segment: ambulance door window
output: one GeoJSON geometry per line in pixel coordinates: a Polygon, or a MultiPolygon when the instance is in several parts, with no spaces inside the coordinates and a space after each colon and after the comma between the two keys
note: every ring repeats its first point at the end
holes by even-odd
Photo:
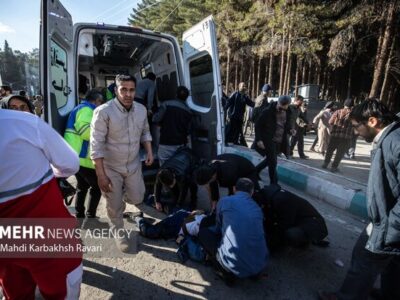
{"type": "Polygon", "coordinates": [[[212,58],[207,52],[206,54],[193,60],[189,64],[189,69],[191,81],[190,82],[191,86],[190,88],[191,92],[192,100],[195,105],[201,106],[207,108],[211,108],[212,101],[212,97],[214,90],[214,82],[213,75],[212,58]]]}

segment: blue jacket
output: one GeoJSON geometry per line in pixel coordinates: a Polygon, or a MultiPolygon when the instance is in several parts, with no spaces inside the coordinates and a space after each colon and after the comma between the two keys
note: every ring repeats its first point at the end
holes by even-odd
{"type": "Polygon", "coordinates": [[[380,138],[376,147],[371,153],[371,165],[367,189],[367,207],[370,219],[373,225],[372,231],[366,245],[366,249],[375,253],[400,254],[400,121],[391,124],[386,130],[380,138]]]}
{"type": "Polygon", "coordinates": [[[268,259],[268,251],[265,238],[263,224],[263,214],[260,208],[247,192],[237,192],[235,195],[222,198],[218,203],[216,220],[217,224],[217,229],[222,235],[221,243],[218,249],[218,254],[222,265],[238,277],[243,278],[258,274],[265,269],[268,259]]]}

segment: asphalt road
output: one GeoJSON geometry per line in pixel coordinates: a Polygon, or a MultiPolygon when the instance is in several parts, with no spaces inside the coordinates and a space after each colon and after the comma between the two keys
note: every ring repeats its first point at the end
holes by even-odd
{"type": "MultiPolygon", "coordinates": [[[[89,258],[84,261],[85,270],[83,278],[81,297],[83,299],[237,299],[317,299],[316,293],[319,289],[330,290],[335,290],[339,287],[349,265],[353,245],[364,226],[362,222],[349,214],[317,200],[309,199],[321,213],[325,217],[329,231],[330,246],[326,249],[312,246],[306,250],[288,249],[271,257],[267,276],[256,282],[248,280],[238,281],[234,287],[227,287],[215,274],[212,268],[193,262],[189,262],[184,265],[179,262],[175,253],[177,248],[174,241],[157,241],[149,240],[139,237],[137,254],[131,258],[89,258]]],[[[146,214],[153,217],[163,217],[151,208],[144,208],[146,214]]],[[[200,197],[203,204],[207,204],[207,196],[204,190],[200,190],[200,197]]],[[[104,214],[104,202],[99,211],[104,214]]],[[[132,206],[127,210],[133,210],[132,206]]]]}
{"type": "MultiPolygon", "coordinates": [[[[317,291],[321,289],[334,291],[340,286],[350,262],[352,248],[358,236],[365,225],[359,220],[347,213],[325,203],[312,199],[308,199],[321,213],[325,217],[329,231],[330,246],[326,249],[312,246],[306,250],[286,249],[281,253],[271,256],[267,276],[256,282],[249,280],[238,281],[234,287],[228,287],[216,275],[211,267],[189,261],[184,265],[179,262],[176,253],[177,247],[174,241],[167,241],[163,240],[155,241],[137,237],[137,253],[127,258],[100,258],[86,257],[84,261],[84,272],[81,290],[81,299],[232,299],[317,299],[317,291]]],[[[141,207],[147,216],[155,218],[163,218],[162,214],[149,207],[141,207]]],[[[200,206],[206,207],[208,203],[208,197],[206,191],[201,187],[199,197],[200,206]]],[[[106,216],[104,198],[102,199],[98,211],[101,218],[106,216]]],[[[133,211],[136,207],[128,206],[126,211],[133,211]]]]}

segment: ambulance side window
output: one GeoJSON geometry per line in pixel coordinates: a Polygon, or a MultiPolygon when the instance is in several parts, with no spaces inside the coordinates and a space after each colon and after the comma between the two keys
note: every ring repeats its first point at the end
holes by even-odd
{"type": "Polygon", "coordinates": [[[211,104],[212,96],[214,89],[213,71],[212,62],[212,58],[208,53],[204,55],[193,60],[189,64],[189,68],[191,81],[191,85],[190,90],[191,90],[191,94],[194,104],[207,108],[211,108],[211,104]]]}
{"type": "Polygon", "coordinates": [[[62,48],[59,44],[52,40],[51,41],[51,52],[50,59],[51,57],[50,79],[49,77],[51,83],[50,88],[51,98],[56,100],[57,108],[58,109],[66,105],[68,100],[69,90],[67,78],[67,54],[66,50],[62,48]]]}

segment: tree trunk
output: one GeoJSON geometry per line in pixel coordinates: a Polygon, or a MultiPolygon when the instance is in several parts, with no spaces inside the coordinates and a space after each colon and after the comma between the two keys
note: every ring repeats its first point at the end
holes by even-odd
{"type": "MultiPolygon", "coordinates": [[[[240,78],[239,82],[243,82],[244,70],[244,65],[243,60],[244,60],[242,56],[240,54],[239,58],[240,64],[240,70],[239,68],[240,74],[240,78]]],[[[235,88],[236,89],[238,85],[236,85],[235,88]]]]}
{"type": "Polygon", "coordinates": [[[295,80],[295,97],[297,97],[299,81],[300,73],[301,63],[301,59],[298,57],[297,56],[296,63],[295,80]]]}
{"type": "Polygon", "coordinates": [[[352,83],[352,76],[353,66],[353,62],[352,59],[349,63],[348,81],[347,84],[347,94],[346,99],[351,98],[352,94],[351,95],[352,83]]]}
{"type": "Polygon", "coordinates": [[[282,95],[283,93],[284,78],[285,70],[285,33],[283,33],[283,38],[281,48],[281,61],[280,72],[279,89],[279,94],[282,95]]]}
{"type": "Polygon", "coordinates": [[[304,59],[302,59],[302,77],[301,75],[302,82],[301,80],[302,84],[305,84],[307,80],[306,79],[306,60],[304,59]]]}
{"type": "Polygon", "coordinates": [[[256,83],[256,66],[255,62],[256,58],[254,58],[256,57],[252,58],[252,69],[251,74],[252,82],[251,95],[252,99],[254,97],[256,88],[255,89],[256,83]]]}
{"type": "Polygon", "coordinates": [[[228,94],[228,90],[230,81],[230,68],[231,54],[231,50],[228,46],[227,51],[227,64],[226,73],[225,90],[225,94],[228,94]]]}
{"type": "Polygon", "coordinates": [[[381,88],[383,76],[384,69],[388,59],[390,48],[390,42],[393,37],[393,30],[394,28],[396,1],[391,1],[388,8],[388,12],[385,11],[382,13],[387,15],[385,24],[385,28],[379,53],[377,53],[375,64],[373,79],[370,92],[368,97],[377,97],[381,88]]]}
{"type": "Polygon", "coordinates": [[[326,65],[322,72],[323,74],[322,78],[321,95],[321,96],[324,101],[326,97],[327,99],[327,88],[328,82],[327,84],[328,74],[328,68],[326,65]]]}
{"type": "Polygon", "coordinates": [[[235,54],[235,77],[234,86],[236,87],[238,85],[239,75],[239,67],[238,56],[239,55],[235,54]]]}
{"type": "Polygon", "coordinates": [[[273,74],[274,61],[274,57],[273,53],[270,54],[269,67],[268,78],[267,83],[269,83],[272,87],[273,83],[273,79],[274,81],[273,74]]]}
{"type": "Polygon", "coordinates": [[[286,73],[285,84],[285,88],[284,92],[287,96],[289,94],[290,88],[291,77],[292,65],[292,57],[291,55],[286,59],[288,60],[287,65],[286,73]]]}
{"type": "Polygon", "coordinates": [[[317,77],[317,85],[320,86],[322,79],[322,69],[320,65],[317,65],[316,69],[317,77]]]}
{"type": "Polygon", "coordinates": [[[313,83],[313,77],[312,66],[312,62],[310,59],[308,69],[308,83],[311,84],[313,83]]]}
{"type": "Polygon", "coordinates": [[[387,61],[385,71],[384,78],[380,95],[380,99],[381,101],[389,106],[389,97],[390,75],[390,70],[393,53],[395,47],[396,37],[394,37],[392,42],[390,52],[389,57],[387,61]]]}
{"type": "Polygon", "coordinates": [[[261,69],[261,65],[262,59],[260,55],[258,62],[257,78],[256,83],[256,94],[257,96],[260,90],[260,81],[261,69]]]}
{"type": "MultiPolygon", "coordinates": [[[[251,62],[249,69],[248,68],[248,73],[247,77],[245,75],[245,78],[249,78],[248,79],[246,84],[247,86],[247,90],[250,95],[251,98],[251,91],[252,77],[253,69],[253,65],[251,62]]],[[[248,63],[247,65],[249,65],[248,63]]],[[[252,60],[253,62],[253,59],[252,60]]]]}
{"type": "Polygon", "coordinates": [[[286,73],[284,81],[284,94],[286,94],[287,95],[290,88],[291,67],[292,62],[291,59],[291,34],[289,34],[288,39],[288,45],[287,56],[287,60],[286,73]]]}

